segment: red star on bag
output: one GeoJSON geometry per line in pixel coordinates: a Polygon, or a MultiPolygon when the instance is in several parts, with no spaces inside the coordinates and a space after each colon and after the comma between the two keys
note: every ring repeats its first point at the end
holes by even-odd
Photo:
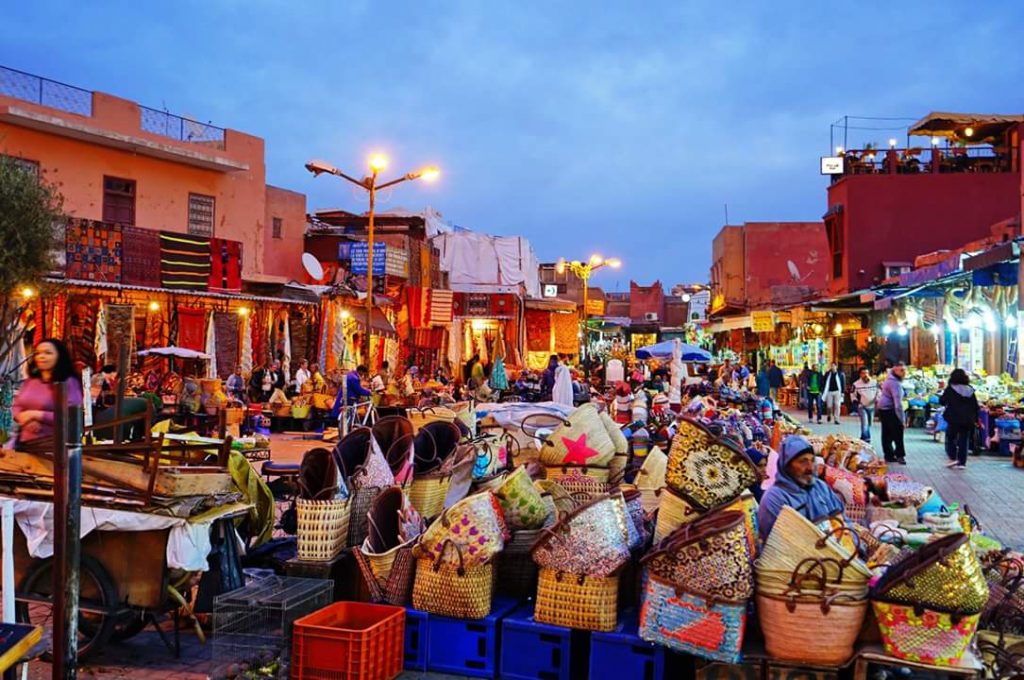
{"type": "Polygon", "coordinates": [[[587,436],[584,432],[577,440],[573,440],[566,437],[562,437],[563,443],[568,451],[563,461],[564,464],[587,465],[587,459],[599,455],[597,451],[587,446],[587,436]]]}

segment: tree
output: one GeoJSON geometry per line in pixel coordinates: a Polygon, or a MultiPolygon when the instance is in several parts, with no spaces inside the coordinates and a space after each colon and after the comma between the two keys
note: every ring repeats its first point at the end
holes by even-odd
{"type": "Polygon", "coordinates": [[[10,361],[14,349],[23,338],[22,317],[28,300],[25,291],[38,291],[41,281],[53,267],[53,250],[59,246],[54,225],[63,218],[62,208],[63,200],[57,188],[40,177],[37,169],[17,159],[0,154],[0,372],[0,381],[16,378],[20,367],[10,361]]]}

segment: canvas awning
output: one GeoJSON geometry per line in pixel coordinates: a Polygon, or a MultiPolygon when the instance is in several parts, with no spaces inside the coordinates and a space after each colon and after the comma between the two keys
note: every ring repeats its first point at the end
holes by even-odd
{"type": "MultiPolygon", "coordinates": [[[[380,309],[375,308],[372,310],[371,323],[371,334],[387,337],[397,338],[397,331],[391,323],[380,309]]],[[[353,311],[352,317],[356,323],[361,328],[365,328],[365,308],[353,311]]]]}
{"type": "Polygon", "coordinates": [[[971,143],[984,143],[994,140],[1000,140],[1007,129],[1024,121],[1024,115],[982,114],[939,112],[932,112],[909,127],[908,131],[910,135],[953,138],[971,143]],[[973,133],[969,138],[963,132],[968,127],[973,128],[973,133]]]}
{"type": "Polygon", "coordinates": [[[556,312],[575,312],[578,308],[573,301],[555,298],[531,298],[525,300],[525,308],[534,310],[556,312]]]}

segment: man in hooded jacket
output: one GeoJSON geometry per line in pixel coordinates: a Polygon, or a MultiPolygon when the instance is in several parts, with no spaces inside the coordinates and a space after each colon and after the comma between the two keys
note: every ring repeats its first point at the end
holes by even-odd
{"type": "Polygon", "coordinates": [[[790,506],[810,521],[814,521],[843,512],[844,506],[841,500],[824,481],[815,475],[815,453],[810,443],[804,436],[792,435],[784,440],[780,448],[777,470],[774,483],[765,493],[761,501],[758,513],[759,530],[762,540],[767,538],[783,506],[790,506]]]}

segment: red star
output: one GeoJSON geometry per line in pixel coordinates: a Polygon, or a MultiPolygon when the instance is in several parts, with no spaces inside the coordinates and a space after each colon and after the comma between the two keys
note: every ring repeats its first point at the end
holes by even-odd
{"type": "Polygon", "coordinates": [[[586,465],[588,458],[598,455],[597,451],[591,448],[586,445],[587,436],[584,432],[576,441],[572,440],[567,437],[562,437],[563,443],[568,451],[563,461],[564,464],[586,465]]]}

